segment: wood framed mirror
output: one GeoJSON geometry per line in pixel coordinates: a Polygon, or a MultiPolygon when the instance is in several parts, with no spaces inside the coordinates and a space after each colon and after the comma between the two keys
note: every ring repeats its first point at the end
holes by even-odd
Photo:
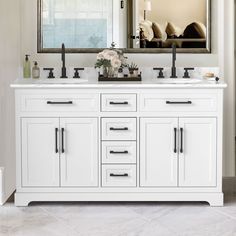
{"type": "Polygon", "coordinates": [[[211,53],[211,0],[85,0],[38,0],[38,29],[37,44],[39,53],[59,53],[61,50],[61,44],[65,43],[67,53],[96,53],[105,48],[109,48],[113,42],[117,47],[122,49],[127,53],[169,53],[174,42],[177,47],[177,52],[182,53],[211,53]]]}

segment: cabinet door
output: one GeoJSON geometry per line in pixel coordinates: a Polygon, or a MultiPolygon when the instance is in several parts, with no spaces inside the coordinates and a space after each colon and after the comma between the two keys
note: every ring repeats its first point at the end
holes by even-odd
{"type": "Polygon", "coordinates": [[[178,162],[177,145],[177,140],[178,118],[141,118],[140,123],[140,185],[143,187],[170,187],[177,186],[177,166],[178,162]]]}
{"type": "Polygon", "coordinates": [[[97,118],[64,118],[60,120],[61,134],[61,148],[62,146],[61,155],[61,187],[93,187],[98,186],[98,123],[97,118]]]}
{"type": "Polygon", "coordinates": [[[59,126],[59,119],[55,118],[23,118],[22,121],[22,185],[25,187],[55,187],[59,186],[59,151],[57,145],[59,126]]]}
{"type": "Polygon", "coordinates": [[[205,187],[216,186],[216,135],[216,118],[181,118],[179,122],[180,131],[182,128],[182,135],[180,134],[180,143],[179,166],[179,183],[180,187],[205,187]],[[182,151],[181,148],[181,143],[182,145],[182,151]]]}

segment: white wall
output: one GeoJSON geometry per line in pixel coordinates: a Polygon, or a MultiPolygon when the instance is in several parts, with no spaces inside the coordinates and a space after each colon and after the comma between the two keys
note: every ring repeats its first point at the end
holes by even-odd
{"type": "MultiPolygon", "coordinates": [[[[14,94],[12,89],[10,89],[10,83],[15,80],[18,75],[19,62],[20,50],[20,39],[19,30],[20,26],[19,21],[19,0],[0,0],[0,33],[1,31],[0,40],[0,107],[0,168],[3,174],[2,179],[3,196],[0,200],[0,204],[14,191],[15,187],[15,147],[14,124],[14,94]]],[[[1,198],[1,192],[0,197],[1,198]]]]}
{"type": "MultiPolygon", "coordinates": [[[[177,66],[186,66],[211,67],[220,66],[222,70],[221,73],[223,77],[225,71],[225,77],[230,86],[230,87],[226,92],[226,107],[225,136],[226,144],[224,160],[225,162],[224,167],[225,175],[233,175],[235,171],[234,144],[232,139],[234,135],[234,126],[235,121],[234,116],[234,77],[232,65],[230,57],[232,53],[232,43],[229,39],[233,37],[232,32],[224,31],[224,20],[228,20],[232,20],[232,17],[227,18],[228,12],[232,11],[232,4],[233,0],[212,0],[212,54],[184,54],[178,55],[177,66]],[[225,19],[224,18],[224,8],[225,10],[225,19]],[[224,45],[225,47],[225,54],[224,54],[224,45]]],[[[24,54],[31,54],[34,60],[38,60],[41,66],[54,67],[59,67],[61,63],[59,54],[37,54],[37,41],[36,37],[37,33],[37,0],[19,0],[21,3],[21,28],[22,32],[21,37],[21,59],[23,62],[24,54]]],[[[171,56],[168,54],[151,54],[147,55],[143,54],[130,54],[128,56],[130,60],[134,61],[138,64],[144,66],[170,66],[171,60],[171,56]]],[[[67,66],[93,66],[95,62],[96,54],[75,54],[73,55],[67,55],[67,66]]],[[[18,3],[18,0],[1,0],[2,3],[7,6],[13,2],[18,3]]],[[[11,79],[17,76],[11,72],[11,79]]],[[[15,14],[13,18],[15,20],[15,14]]],[[[227,27],[229,26],[227,22],[227,27]]]]}
{"type": "Polygon", "coordinates": [[[225,92],[225,101],[224,103],[225,107],[224,112],[225,116],[224,129],[224,172],[229,176],[235,175],[235,107],[235,94],[236,90],[235,83],[235,36],[234,38],[235,32],[235,21],[234,19],[235,15],[235,11],[234,0],[228,0],[223,2],[225,7],[224,12],[225,13],[224,18],[225,25],[224,36],[224,50],[224,54],[220,60],[221,60],[220,64],[223,69],[224,67],[224,76],[227,83],[228,87],[225,92]]]}

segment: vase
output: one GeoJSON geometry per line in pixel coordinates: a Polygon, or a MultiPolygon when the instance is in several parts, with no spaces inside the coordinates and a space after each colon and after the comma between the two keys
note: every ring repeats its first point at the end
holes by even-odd
{"type": "Polygon", "coordinates": [[[114,77],[115,73],[115,71],[113,67],[103,67],[103,76],[107,78],[109,77],[110,78],[114,77]]]}

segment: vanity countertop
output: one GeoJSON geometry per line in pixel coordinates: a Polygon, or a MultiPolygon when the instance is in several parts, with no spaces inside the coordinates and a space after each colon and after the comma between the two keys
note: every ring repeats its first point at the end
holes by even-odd
{"type": "Polygon", "coordinates": [[[204,79],[199,83],[176,83],[178,84],[170,83],[163,83],[163,81],[156,79],[145,80],[141,82],[99,82],[96,80],[90,79],[87,81],[85,80],[81,83],[43,83],[38,80],[34,79],[18,79],[12,83],[10,87],[17,89],[46,89],[44,88],[53,89],[60,89],[67,88],[76,89],[76,88],[80,89],[82,88],[87,89],[106,88],[104,89],[125,88],[130,89],[143,88],[147,88],[154,89],[158,88],[160,89],[171,88],[175,89],[176,88],[197,88],[202,89],[200,88],[213,89],[222,89],[227,87],[227,84],[222,80],[218,82],[213,81],[209,81],[204,79]]]}

